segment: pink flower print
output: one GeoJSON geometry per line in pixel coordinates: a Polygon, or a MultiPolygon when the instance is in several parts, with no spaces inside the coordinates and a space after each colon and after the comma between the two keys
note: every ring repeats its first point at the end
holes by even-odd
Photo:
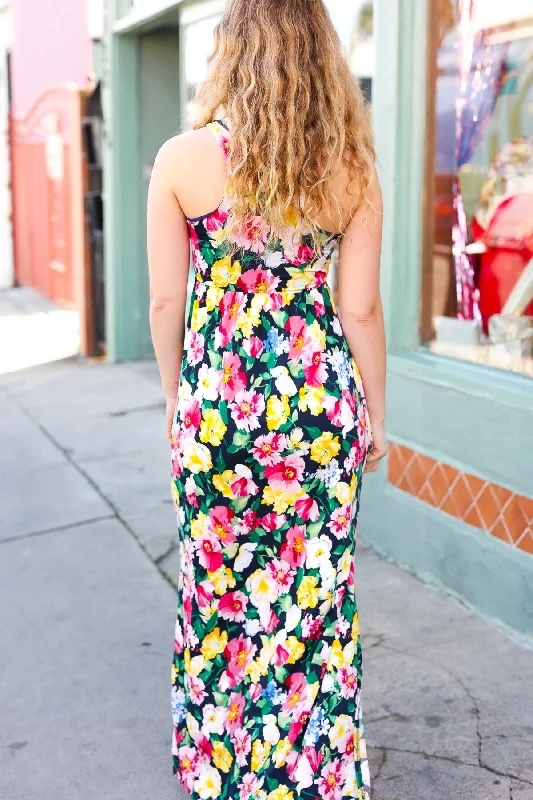
{"type": "Polygon", "coordinates": [[[252,452],[254,457],[260,464],[269,465],[277,464],[281,458],[280,452],[287,448],[286,435],[272,432],[266,435],[260,436],[254,441],[254,448],[252,452]]]}
{"type": "Polygon", "coordinates": [[[307,710],[303,710],[299,715],[293,718],[289,727],[288,736],[289,741],[293,744],[307,724],[308,723],[310,714],[307,710]]]}
{"type": "Polygon", "coordinates": [[[294,507],[297,514],[303,521],[309,521],[316,522],[319,517],[319,510],[317,502],[307,494],[296,500],[294,507]]]}
{"type": "Polygon", "coordinates": [[[294,572],[286,561],[278,559],[274,559],[268,563],[266,568],[270,575],[278,590],[279,595],[287,593],[294,580],[294,572]]]}
{"type": "Polygon", "coordinates": [[[367,442],[367,423],[366,410],[362,401],[358,406],[357,413],[357,427],[359,439],[363,442],[367,442]]]}
{"type": "Polygon", "coordinates": [[[345,538],[349,533],[351,521],[350,518],[350,505],[343,505],[333,511],[330,522],[327,523],[327,526],[336,538],[339,539],[345,538]]]}
{"type": "Polygon", "coordinates": [[[255,511],[249,508],[243,515],[242,519],[248,531],[252,531],[259,527],[260,523],[260,519],[255,511]]]}
{"type": "Polygon", "coordinates": [[[238,355],[230,352],[224,352],[223,357],[221,373],[220,393],[222,398],[227,401],[232,401],[238,393],[246,387],[246,377],[241,368],[241,360],[238,355]]]}
{"type": "Polygon", "coordinates": [[[301,266],[305,264],[309,264],[315,257],[315,251],[307,245],[300,245],[295,252],[287,254],[286,255],[288,262],[295,266],[301,266]]]}
{"type": "Polygon", "coordinates": [[[200,426],[201,420],[201,410],[199,401],[195,398],[193,398],[185,405],[183,410],[180,415],[182,420],[182,428],[186,436],[194,437],[200,426]]]}
{"type": "Polygon", "coordinates": [[[281,709],[284,714],[290,714],[293,718],[301,713],[305,710],[304,706],[308,696],[306,675],[303,672],[291,673],[284,682],[287,688],[287,695],[281,709]]]}
{"type": "Polygon", "coordinates": [[[325,358],[325,354],[321,351],[314,351],[309,357],[305,359],[303,366],[307,385],[319,388],[323,386],[327,378],[328,374],[325,358]]]}
{"type": "Polygon", "coordinates": [[[280,277],[275,277],[271,271],[267,269],[259,268],[248,270],[240,275],[237,284],[238,287],[248,292],[252,292],[256,294],[265,294],[274,291],[280,281],[280,277]]]}
{"type": "Polygon", "coordinates": [[[198,754],[194,748],[186,746],[181,746],[178,751],[178,757],[179,763],[178,772],[181,783],[190,793],[193,788],[194,780],[198,773],[200,764],[198,754]]]}
{"type": "Polygon", "coordinates": [[[356,669],[351,665],[341,667],[338,673],[338,679],[340,686],[342,697],[347,698],[354,697],[358,686],[358,677],[356,669]]]}
{"type": "Polygon", "coordinates": [[[301,486],[299,481],[303,479],[305,463],[303,458],[297,454],[291,454],[281,459],[278,463],[271,466],[266,466],[264,474],[266,479],[268,479],[270,486],[285,492],[295,493],[301,491],[301,486]]]}
{"type": "Polygon", "coordinates": [[[340,759],[334,759],[325,765],[321,772],[321,776],[318,782],[319,791],[322,796],[328,800],[340,800],[343,793],[343,785],[344,781],[343,776],[342,764],[340,759]]]}
{"type": "Polygon", "coordinates": [[[232,339],[237,327],[239,317],[245,306],[247,301],[247,296],[240,292],[230,291],[226,291],[220,302],[219,308],[222,316],[220,324],[217,330],[216,347],[226,347],[232,339]]]}
{"type": "Polygon", "coordinates": [[[266,620],[263,625],[263,629],[266,634],[272,633],[276,628],[279,622],[279,618],[274,611],[270,610],[270,615],[266,620]]]}
{"type": "Polygon", "coordinates": [[[251,735],[245,730],[247,729],[239,728],[235,730],[235,731],[231,740],[234,750],[237,764],[242,767],[246,765],[247,761],[247,757],[251,749],[251,735]]]}
{"type": "Polygon", "coordinates": [[[204,580],[199,583],[196,588],[196,599],[199,607],[202,609],[208,608],[213,599],[214,593],[214,586],[212,582],[208,580],[204,580]]]}
{"type": "Polygon", "coordinates": [[[344,463],[344,469],[348,475],[349,474],[360,466],[365,456],[365,451],[364,440],[360,440],[354,441],[351,447],[350,452],[344,463]]]}
{"type": "Polygon", "coordinates": [[[270,512],[262,517],[260,523],[263,528],[267,531],[272,532],[281,528],[284,523],[286,519],[284,515],[278,515],[273,512],[270,512]]]}
{"type": "Polygon", "coordinates": [[[219,687],[220,691],[224,691],[228,688],[234,688],[237,684],[241,682],[244,676],[247,664],[251,661],[258,647],[249,638],[241,634],[239,637],[231,640],[227,645],[224,651],[224,655],[228,662],[226,669],[222,674],[219,683],[219,687]]]}
{"type": "Polygon", "coordinates": [[[216,506],[211,509],[209,516],[209,521],[210,529],[213,533],[219,539],[223,546],[234,543],[237,538],[233,526],[232,521],[235,516],[235,512],[231,509],[224,506],[216,506]]]}
{"type": "Polygon", "coordinates": [[[252,702],[257,701],[261,696],[263,692],[262,687],[260,683],[254,683],[256,684],[251,684],[249,692],[249,696],[252,702]]]}
{"type": "Polygon", "coordinates": [[[248,355],[255,358],[261,355],[264,347],[262,340],[255,336],[251,336],[250,338],[243,341],[243,348],[248,355]]]}
{"type": "Polygon", "coordinates": [[[284,304],[284,295],[280,292],[270,292],[267,297],[264,308],[268,311],[272,311],[279,310],[284,304]]]}
{"type": "Polygon", "coordinates": [[[240,728],[242,721],[245,703],[245,699],[243,694],[239,692],[232,692],[229,699],[229,703],[227,709],[227,714],[225,722],[225,726],[228,733],[232,735],[236,729],[240,728]]]}
{"type": "Polygon", "coordinates": [[[253,472],[247,467],[243,465],[237,465],[235,471],[238,477],[230,484],[233,494],[240,497],[246,497],[257,494],[259,489],[252,479],[253,472]]]}
{"type": "Polygon", "coordinates": [[[174,652],[178,654],[182,653],[184,648],[184,642],[183,633],[179,617],[177,617],[176,622],[175,628],[174,647],[174,652]]]}
{"type": "Polygon", "coordinates": [[[300,361],[313,344],[307,332],[307,326],[304,318],[295,315],[288,318],[285,324],[285,328],[289,335],[290,347],[288,357],[290,361],[300,361]]]}
{"type": "Polygon", "coordinates": [[[259,780],[255,773],[249,772],[244,775],[239,789],[239,800],[246,800],[256,793],[257,789],[261,786],[264,779],[259,780]]]}
{"type": "Polygon", "coordinates": [[[323,619],[320,617],[314,617],[307,613],[302,622],[302,638],[305,639],[316,640],[321,638],[323,626],[323,619]]]}
{"type": "Polygon", "coordinates": [[[205,683],[197,676],[188,672],[186,679],[188,683],[188,693],[191,700],[194,704],[200,705],[207,696],[207,692],[205,690],[205,683]]]}
{"type": "Polygon", "coordinates": [[[236,622],[244,622],[246,619],[246,612],[248,601],[247,597],[241,591],[236,591],[227,593],[220,598],[218,604],[218,616],[236,622]]]}
{"type": "Polygon", "coordinates": [[[186,480],[185,485],[185,491],[188,504],[197,509],[199,505],[198,499],[196,493],[196,485],[194,479],[191,474],[186,480]]]}
{"type": "Polygon", "coordinates": [[[203,358],[205,349],[205,339],[203,335],[197,331],[191,331],[188,335],[186,345],[185,345],[187,353],[187,361],[189,365],[193,366],[201,362],[203,358]]]}
{"type": "Polygon", "coordinates": [[[202,536],[195,539],[195,545],[197,549],[199,562],[205,568],[210,572],[214,572],[222,565],[223,561],[220,540],[213,530],[207,529],[202,536]]]}
{"type": "Polygon", "coordinates": [[[221,230],[227,220],[228,216],[228,212],[223,210],[220,208],[214,212],[208,215],[204,220],[204,225],[206,230],[210,233],[215,233],[221,230]]]}
{"type": "Polygon", "coordinates": [[[280,550],[280,558],[288,562],[293,567],[297,568],[301,566],[305,560],[306,550],[305,542],[306,530],[306,525],[294,525],[286,532],[286,539],[280,550]]]}
{"type": "Polygon", "coordinates": [[[313,300],[314,304],[315,315],[319,318],[325,316],[325,307],[324,298],[323,294],[315,289],[310,290],[310,294],[313,300]]]}
{"type": "Polygon", "coordinates": [[[250,431],[260,427],[259,417],[265,411],[265,402],[264,397],[252,390],[241,390],[235,397],[234,401],[230,403],[231,415],[236,424],[239,429],[250,431]]]}
{"type": "Polygon", "coordinates": [[[287,646],[283,643],[278,643],[276,647],[275,656],[274,654],[273,662],[275,666],[283,666],[287,661],[289,657],[289,651],[287,646]]]}
{"type": "Polygon", "coordinates": [[[251,215],[247,215],[244,219],[239,228],[234,232],[234,240],[238,247],[260,254],[265,253],[265,246],[270,230],[268,224],[259,216],[251,215]]]}

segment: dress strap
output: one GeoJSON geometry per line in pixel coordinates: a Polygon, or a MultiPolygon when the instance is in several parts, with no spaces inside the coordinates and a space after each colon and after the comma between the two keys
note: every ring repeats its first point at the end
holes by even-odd
{"type": "Polygon", "coordinates": [[[220,120],[214,120],[213,122],[207,123],[206,127],[211,131],[219,143],[223,152],[225,159],[227,160],[229,153],[228,141],[229,139],[229,130],[224,126],[220,120]]]}

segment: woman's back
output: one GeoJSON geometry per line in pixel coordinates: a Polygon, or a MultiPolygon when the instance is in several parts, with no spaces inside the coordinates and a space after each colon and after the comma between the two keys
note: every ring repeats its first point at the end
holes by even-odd
{"type": "Polygon", "coordinates": [[[219,29],[209,78],[196,96],[202,113],[194,131],[167,141],[156,159],[149,193],[148,218],[152,333],[167,401],[167,427],[172,453],[172,486],[179,531],[181,564],[173,671],[173,767],[178,780],[195,800],[312,800],[369,799],[369,780],[360,696],[362,658],[354,584],[355,533],[363,473],[383,456],[384,342],[379,286],[380,196],[372,166],[373,150],[359,92],[351,78],[322,0],[230,0],[219,29]],[[342,325],[327,280],[332,254],[339,247],[339,291],[342,325]],[[192,299],[184,328],[185,293],[192,247],[195,276],[192,299]]]}

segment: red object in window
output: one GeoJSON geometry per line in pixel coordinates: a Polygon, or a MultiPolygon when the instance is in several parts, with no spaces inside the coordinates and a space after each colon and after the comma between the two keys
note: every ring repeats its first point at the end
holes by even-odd
{"type": "MultiPolygon", "coordinates": [[[[478,285],[480,296],[480,309],[485,333],[488,329],[488,321],[491,315],[500,313],[533,253],[533,193],[522,193],[505,199],[493,216],[487,230],[483,230],[477,221],[473,220],[473,234],[475,240],[480,240],[487,246],[487,251],[482,254],[478,285]]],[[[533,301],[524,312],[528,315],[533,315],[533,301]]]]}

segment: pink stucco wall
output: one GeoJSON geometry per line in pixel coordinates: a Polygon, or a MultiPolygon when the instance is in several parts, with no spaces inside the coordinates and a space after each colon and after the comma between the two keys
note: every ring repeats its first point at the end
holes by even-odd
{"type": "Polygon", "coordinates": [[[12,0],[13,28],[12,68],[13,108],[16,117],[25,116],[39,97],[45,90],[65,81],[71,81],[83,87],[92,68],[92,48],[87,26],[86,0],[12,0]]]}

